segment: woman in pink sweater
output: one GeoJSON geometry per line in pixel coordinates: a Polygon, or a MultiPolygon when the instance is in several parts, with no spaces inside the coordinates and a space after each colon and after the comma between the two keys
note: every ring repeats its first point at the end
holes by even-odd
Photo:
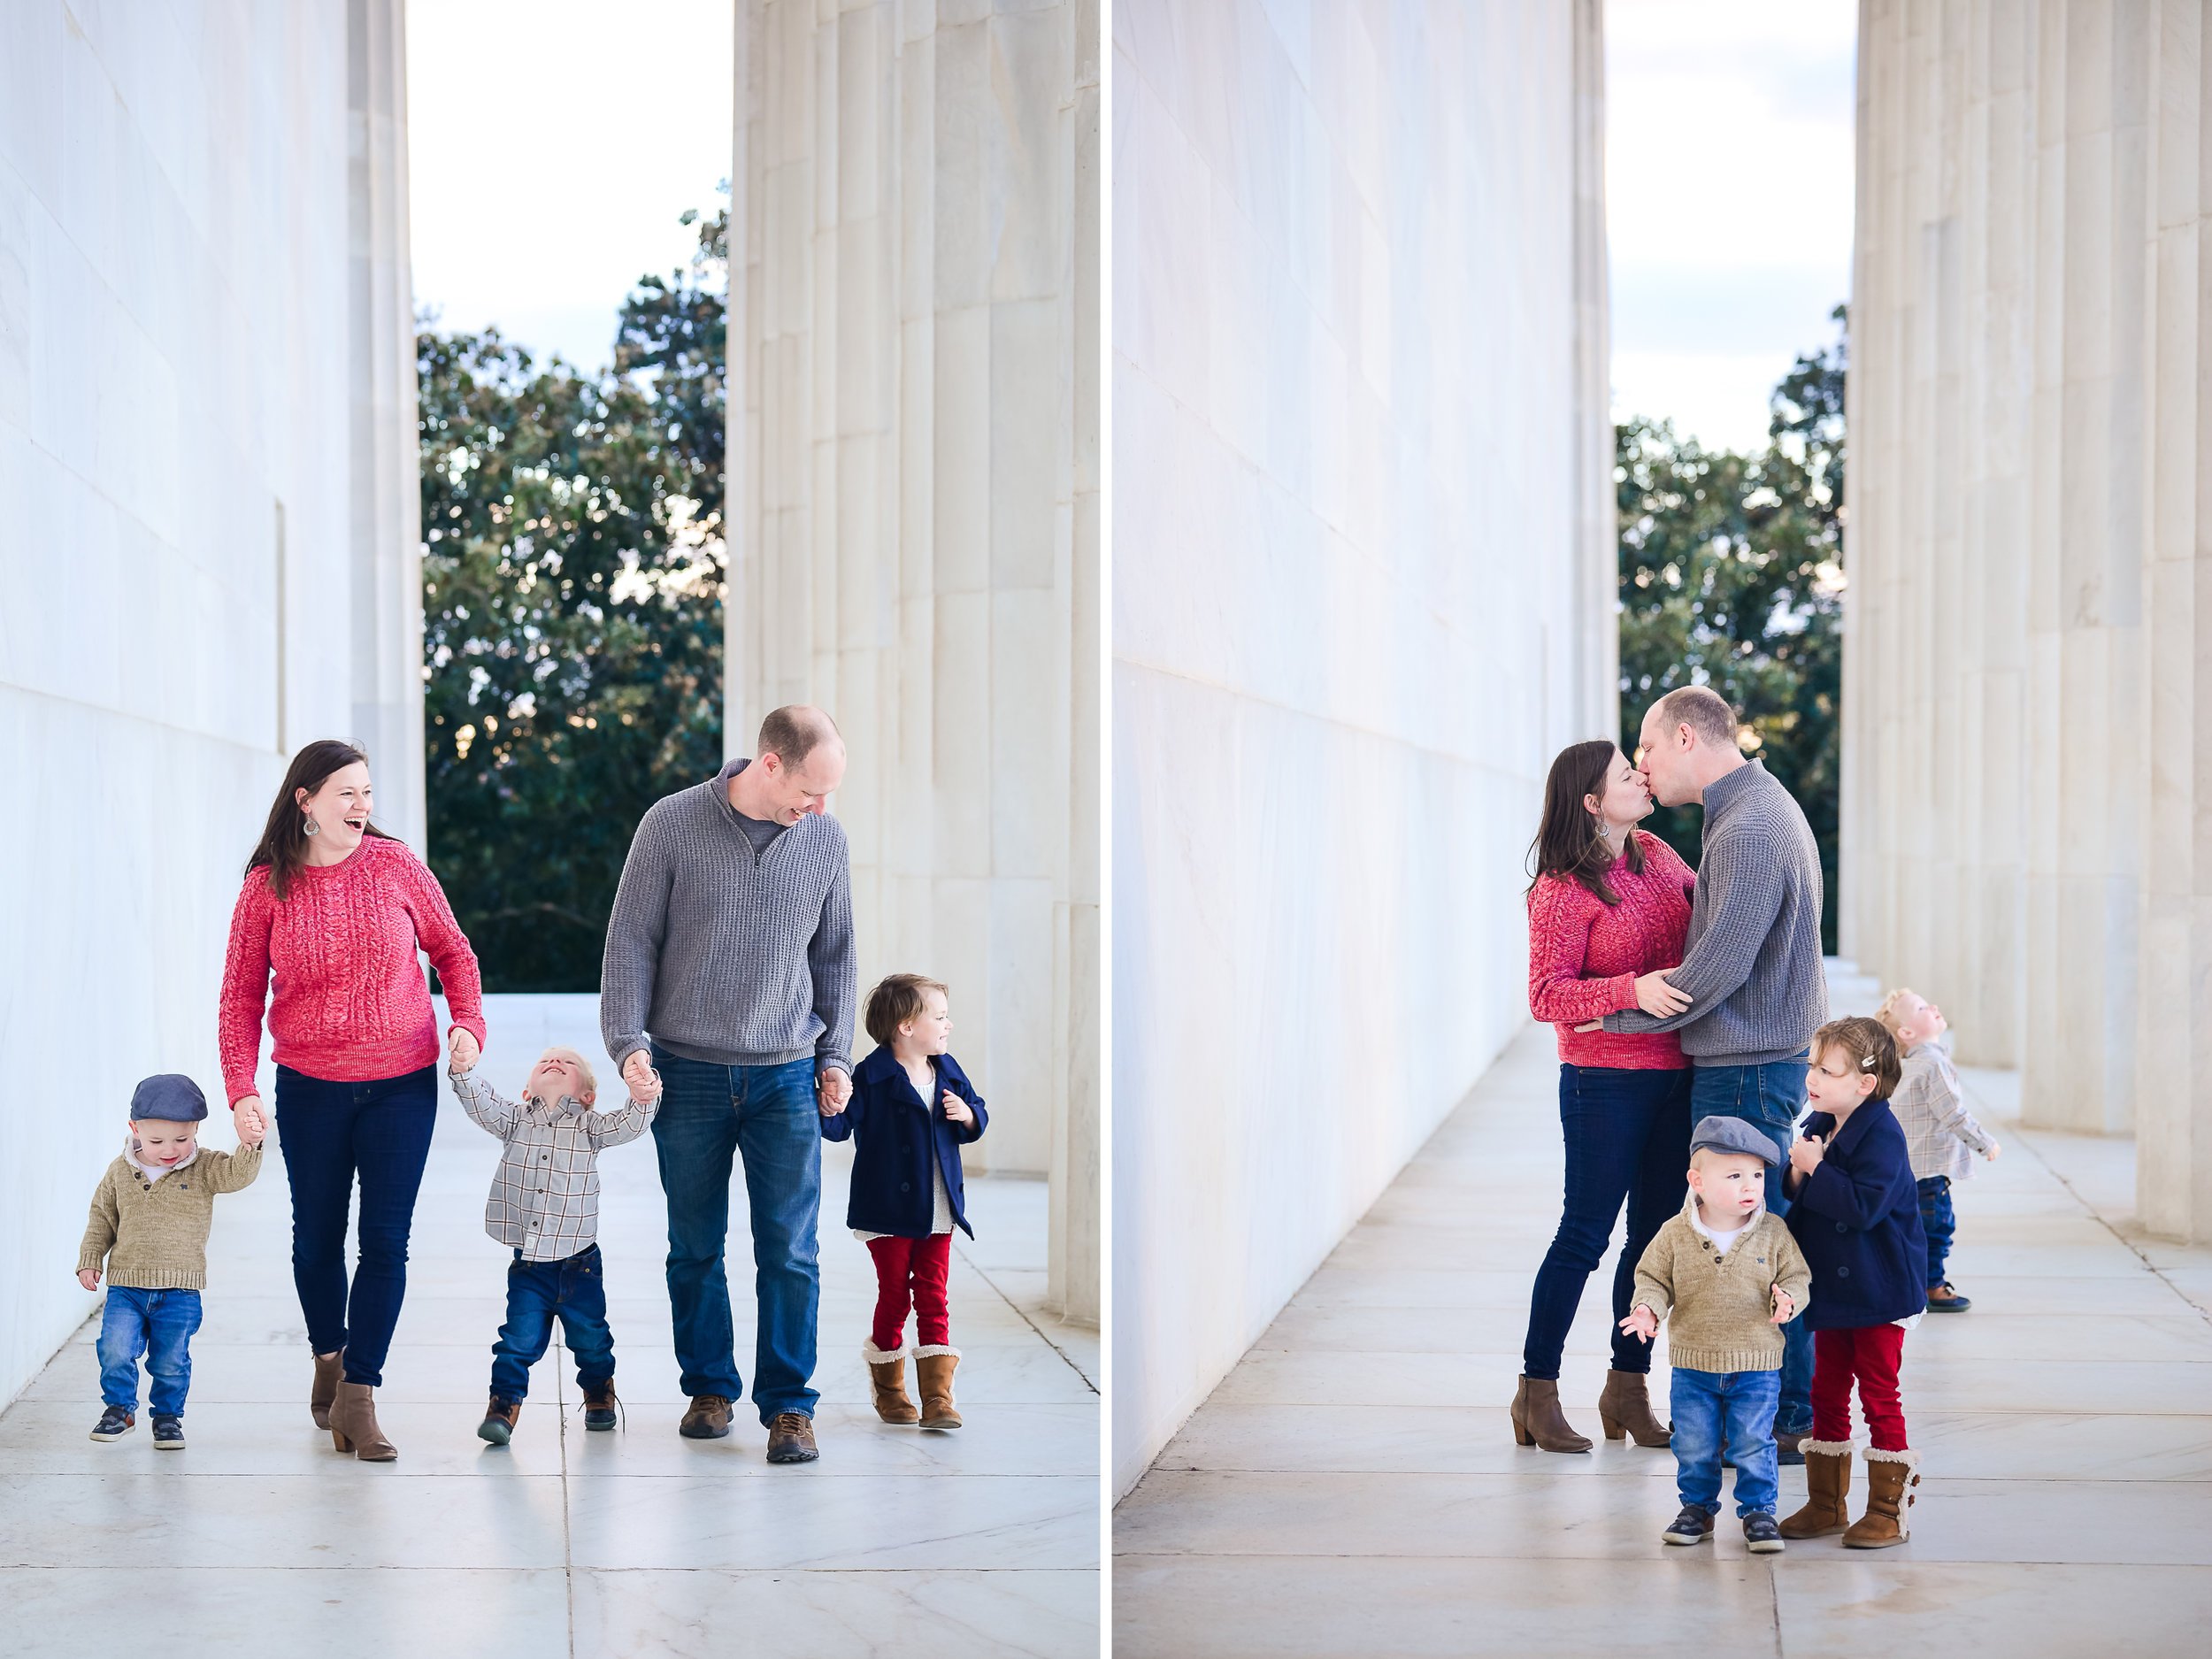
{"type": "Polygon", "coordinates": [[[1647,1404],[1648,1347],[1617,1329],[1633,1294],[1635,1266],[1654,1234],[1682,1204],[1690,1141],[1690,1065],[1673,1033],[1621,1034],[1576,1028],[1632,1006],[1664,1018],[1688,1005],[1663,976],[1682,960],[1695,874],[1661,839],[1633,826],[1654,810],[1647,781],[1610,741],[1571,745],[1555,759],[1548,779],[1529,902],[1531,1012],[1557,1027],[1565,1176],[1563,1216],[1536,1279],[1513,1417],[1517,1442],[1561,1452],[1587,1452],[1592,1442],[1572,1431],[1558,1403],[1557,1385],[1564,1344],[1588,1275],[1598,1266],[1625,1200],[1629,1222],[1613,1289],[1612,1367],[1598,1407],[1609,1439],[1632,1433],[1640,1446],[1666,1447],[1671,1438],[1647,1404]]]}
{"type": "Polygon", "coordinates": [[[433,873],[403,842],[373,827],[367,757],[350,744],[324,739],[295,757],[250,861],[233,916],[221,1001],[219,1045],[227,1094],[242,1124],[263,1117],[257,1077],[265,1013],[277,1064],[275,1118],[293,1202],[294,1273],[314,1357],[310,1411],[340,1448],[371,1461],[391,1461],[397,1454],[377,1424],[373,1399],[404,1293],[407,1240],[435,1119],[440,1033],[418,951],[426,952],[439,974],[451,1010],[450,1053],[462,1070],[473,1064],[485,1037],[478,964],[433,873]],[[360,1191],[357,1267],[348,1287],[345,1233],[357,1174],[360,1191]]]}

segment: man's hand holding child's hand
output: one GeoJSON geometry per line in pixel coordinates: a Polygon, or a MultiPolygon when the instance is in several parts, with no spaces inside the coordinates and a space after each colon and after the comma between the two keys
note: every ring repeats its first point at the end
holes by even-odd
{"type": "Polygon", "coordinates": [[[663,1082],[657,1072],[650,1068],[649,1064],[644,1068],[643,1081],[637,1081],[626,1078],[631,1099],[640,1104],[651,1104],[658,1100],[663,1091],[663,1082]]]}
{"type": "Polygon", "coordinates": [[[1619,1329],[1633,1335],[1648,1343],[1654,1340],[1658,1325],[1658,1315],[1648,1305],[1640,1305],[1620,1322],[1619,1329]]]}
{"type": "Polygon", "coordinates": [[[97,1267],[80,1269],[77,1273],[77,1277],[83,1289],[88,1292],[97,1290],[102,1271],[97,1267]]]}
{"type": "Polygon", "coordinates": [[[971,1125],[974,1120],[972,1111],[958,1095],[948,1089],[942,1095],[942,1107],[945,1118],[950,1123],[964,1126],[971,1125]]]}
{"type": "Polygon", "coordinates": [[[1809,1177],[1819,1165],[1824,1155],[1824,1141],[1819,1136],[1806,1136],[1796,1141],[1790,1148],[1789,1160],[1793,1172],[1801,1178],[1809,1177]]]}
{"type": "Polygon", "coordinates": [[[821,1116],[826,1118],[841,1115],[847,1109],[852,1092],[851,1079],[848,1072],[838,1067],[825,1067],[818,1074],[818,1109],[821,1116]]]}
{"type": "Polygon", "coordinates": [[[1778,1283],[1771,1287],[1774,1310],[1770,1323],[1778,1325],[1786,1324],[1794,1315],[1794,1308],[1792,1300],[1778,1283]]]}

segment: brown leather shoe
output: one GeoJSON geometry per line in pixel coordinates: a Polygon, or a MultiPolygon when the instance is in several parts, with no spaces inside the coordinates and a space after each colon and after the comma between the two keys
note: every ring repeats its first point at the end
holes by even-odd
{"type": "Polygon", "coordinates": [[[954,1400],[953,1383],[959,1358],[959,1351],[948,1345],[918,1347],[915,1351],[918,1389],[921,1393],[920,1427],[926,1430],[956,1430],[964,1425],[954,1400]]]}
{"type": "Polygon", "coordinates": [[[1847,1548],[1880,1548],[1905,1542],[1909,1535],[1908,1511],[1916,1500],[1909,1489],[1918,1485],[1917,1454],[1909,1450],[1891,1452],[1871,1448],[1867,1452],[1868,1508],[1863,1517],[1846,1531],[1842,1542],[1847,1548]]]}
{"type": "Polygon", "coordinates": [[[1809,1497],[1806,1504],[1779,1522],[1779,1530],[1784,1539],[1806,1539],[1827,1536],[1844,1531],[1849,1523],[1847,1502],[1851,1473],[1853,1444],[1850,1440],[1827,1441],[1807,1438],[1801,1440],[1800,1448],[1804,1455],[1809,1497]]]}
{"type": "Polygon", "coordinates": [[[863,1353],[871,1374],[873,1406],[881,1421],[894,1425],[912,1425],[919,1420],[919,1412],[904,1387],[904,1367],[909,1350],[904,1344],[888,1353],[877,1348],[871,1340],[864,1341],[863,1353]]]}
{"type": "Polygon", "coordinates": [[[1628,1435],[1640,1447],[1661,1449],[1671,1446],[1671,1432],[1656,1419],[1648,1402],[1646,1374],[1610,1370],[1598,1404],[1603,1432],[1609,1440],[1618,1440],[1628,1435]]]}
{"type": "Polygon", "coordinates": [[[1592,1442],[1571,1429],[1558,1403],[1556,1380],[1520,1378],[1511,1412],[1517,1443],[1525,1446],[1534,1445],[1551,1452],[1585,1453],[1590,1450],[1592,1442]]]}
{"type": "Polygon", "coordinates": [[[330,1416],[338,1385],[342,1379],[342,1349],[328,1355],[312,1354],[313,1371],[311,1391],[311,1413],[317,1428],[327,1430],[330,1426],[330,1416]]]}
{"type": "Polygon", "coordinates": [[[331,1431],[337,1450],[354,1453],[360,1461],[386,1462],[396,1460],[397,1451],[380,1429],[376,1417],[373,1389],[369,1386],[341,1381],[337,1386],[331,1412],[331,1431]]]}
{"type": "Polygon", "coordinates": [[[815,1461],[819,1455],[810,1417],[794,1410],[777,1414],[770,1425],[766,1460],[772,1463],[792,1463],[815,1461]]]}
{"type": "Polygon", "coordinates": [[[731,1432],[732,1409],[730,1400],[721,1396],[709,1394],[693,1397],[680,1424],[679,1433],[687,1439],[725,1439],[731,1432]]]}
{"type": "Polygon", "coordinates": [[[485,1416],[477,1431],[479,1438],[491,1444],[504,1446],[509,1443],[518,1423],[520,1402],[495,1396],[490,1397],[485,1416]]]}

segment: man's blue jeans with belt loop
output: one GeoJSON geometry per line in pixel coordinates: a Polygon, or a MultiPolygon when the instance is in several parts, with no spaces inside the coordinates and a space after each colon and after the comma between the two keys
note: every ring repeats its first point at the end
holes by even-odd
{"type": "Polygon", "coordinates": [[[741,1161],[750,1218],[757,1304],[753,1400],[764,1425],[785,1410],[812,1416],[819,1395],[809,1385],[816,1361],[818,1302],[818,1226],[820,1190],[820,1140],[812,1058],[770,1066],[725,1066],[685,1058],[654,1044],[650,1054],[664,1090],[652,1131],[669,1216],[667,1279],[681,1387],[687,1394],[742,1398],[725,1261],[733,1162],[741,1161]]]}
{"type": "MultiPolygon", "coordinates": [[[[1794,1125],[1808,1105],[1806,1089],[1809,1054],[1793,1059],[1755,1066],[1710,1066],[1698,1062],[1692,1082],[1691,1124],[1709,1116],[1732,1117],[1750,1123],[1774,1142],[1783,1157],[1783,1165],[1767,1171],[1765,1205],[1777,1217],[1786,1217],[1791,1206],[1783,1190],[1788,1150],[1796,1137],[1794,1125]]],[[[1814,1363],[1812,1338],[1801,1316],[1784,1325],[1785,1356],[1779,1376],[1779,1398],[1773,1425],[1775,1433],[1808,1434],[1812,1430],[1811,1383],[1814,1363]]]]}

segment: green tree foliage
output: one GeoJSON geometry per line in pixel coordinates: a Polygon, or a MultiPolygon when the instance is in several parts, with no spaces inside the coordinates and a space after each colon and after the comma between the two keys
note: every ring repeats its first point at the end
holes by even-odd
{"type": "Polygon", "coordinates": [[[426,325],[418,332],[424,543],[426,719],[431,860],[481,961],[488,990],[595,990],[606,917],[637,818],[659,796],[711,774],[721,760],[726,209],[699,226],[700,246],[687,272],[643,279],[622,306],[611,373],[582,374],[555,357],[541,363],[495,333],[444,334],[426,325]]]}
{"type": "MultiPolygon", "coordinates": [[[[1748,732],[1745,744],[1801,802],[1821,847],[1827,895],[1822,929],[1826,949],[1834,950],[1839,757],[1845,346],[1840,338],[1832,348],[1800,357],[1772,395],[1769,444],[1755,456],[1707,450],[1665,423],[1633,419],[1617,428],[1617,488],[1620,525],[1620,644],[1624,749],[1632,752],[1643,712],[1656,697],[1681,685],[1709,683],[1738,707],[1748,732]]],[[[1700,817],[1689,809],[1660,809],[1649,825],[1694,864],[1700,817]]]]}

